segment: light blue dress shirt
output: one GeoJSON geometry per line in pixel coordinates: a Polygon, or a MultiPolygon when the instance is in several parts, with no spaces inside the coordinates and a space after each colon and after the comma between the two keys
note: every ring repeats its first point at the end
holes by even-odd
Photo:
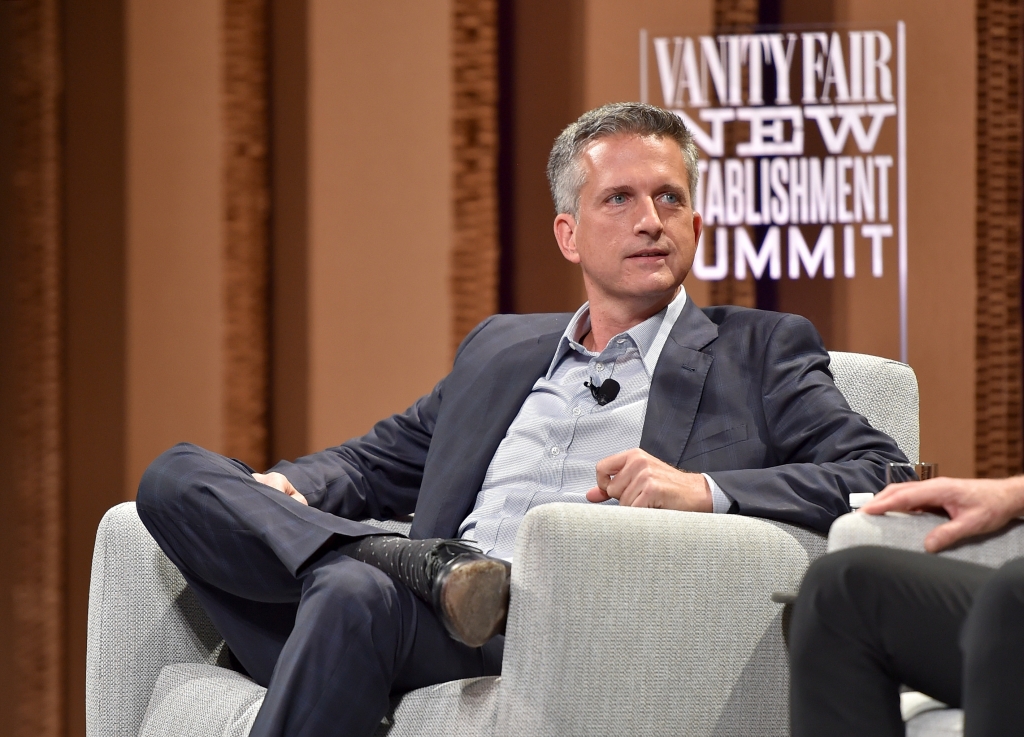
{"type": "MultiPolygon", "coordinates": [[[[687,299],[683,288],[665,309],[629,330],[613,337],[600,354],[587,350],[580,342],[590,329],[589,303],[583,305],[572,318],[559,342],[547,373],[538,379],[492,459],[473,509],[458,530],[461,537],[475,542],[485,553],[511,561],[517,529],[530,508],[553,502],[588,503],[584,494],[596,484],[596,463],[604,458],[639,446],[653,374],[664,345],[687,299]],[[609,378],[621,384],[617,398],[603,406],[599,405],[584,381],[599,385],[609,378]]],[[[727,512],[732,503],[708,475],[704,475],[712,489],[714,512],[727,512]]],[[[618,504],[613,498],[604,504],[618,504]]]]}

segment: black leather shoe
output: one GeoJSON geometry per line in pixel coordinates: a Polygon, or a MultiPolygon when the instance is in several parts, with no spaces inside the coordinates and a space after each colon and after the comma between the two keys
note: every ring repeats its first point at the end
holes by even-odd
{"type": "Polygon", "coordinates": [[[391,536],[365,537],[341,548],[350,557],[375,566],[408,587],[419,597],[431,606],[449,634],[458,641],[472,647],[479,647],[493,636],[504,632],[509,602],[510,563],[486,555],[464,541],[439,539],[413,540],[391,536]]]}
{"type": "Polygon", "coordinates": [[[434,554],[440,563],[433,576],[432,605],[446,629],[453,638],[471,647],[479,647],[497,634],[504,634],[509,602],[510,564],[503,560],[490,557],[457,541],[440,541],[434,554]]]}

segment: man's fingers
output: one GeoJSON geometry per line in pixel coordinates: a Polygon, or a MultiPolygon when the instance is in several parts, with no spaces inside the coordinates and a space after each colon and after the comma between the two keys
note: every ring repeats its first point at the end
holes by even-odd
{"type": "Polygon", "coordinates": [[[910,511],[917,510],[927,507],[942,507],[945,500],[945,495],[942,490],[934,487],[926,486],[926,482],[913,482],[905,484],[893,485],[882,491],[860,509],[864,512],[870,514],[882,514],[889,511],[910,511]]]}
{"type": "Polygon", "coordinates": [[[906,483],[898,483],[896,484],[889,484],[875,495],[874,499],[883,499],[893,495],[893,494],[897,493],[902,489],[906,487],[906,483]]]}
{"type": "Polygon", "coordinates": [[[609,500],[611,497],[599,487],[594,487],[586,492],[586,498],[589,502],[596,503],[600,503],[609,500]]]}
{"type": "Polygon", "coordinates": [[[632,480],[626,488],[622,489],[618,496],[620,506],[647,506],[637,502],[642,495],[646,485],[638,480],[632,480]]]}
{"type": "Polygon", "coordinates": [[[924,545],[927,552],[934,553],[947,548],[956,542],[964,538],[979,533],[974,525],[961,518],[951,520],[934,528],[925,538],[924,545]]]}
{"type": "Polygon", "coordinates": [[[620,473],[628,459],[628,451],[605,457],[596,464],[597,487],[606,491],[614,476],[620,473]]]}

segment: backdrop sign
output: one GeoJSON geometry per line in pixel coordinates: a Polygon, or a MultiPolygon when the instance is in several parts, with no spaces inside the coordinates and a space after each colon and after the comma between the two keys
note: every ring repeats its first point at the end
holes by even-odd
{"type": "Polygon", "coordinates": [[[704,217],[705,229],[694,266],[694,276],[708,282],[733,277],[779,280],[883,278],[888,269],[896,269],[901,361],[907,361],[907,292],[905,51],[904,23],[888,28],[818,28],[776,27],[764,32],[706,35],[676,35],[640,30],[640,98],[673,110],[689,127],[702,154],[695,207],[704,217]]]}

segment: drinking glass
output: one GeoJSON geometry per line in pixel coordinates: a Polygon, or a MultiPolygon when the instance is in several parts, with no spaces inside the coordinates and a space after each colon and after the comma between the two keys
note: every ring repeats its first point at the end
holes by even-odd
{"type": "Polygon", "coordinates": [[[898,483],[908,481],[927,480],[938,476],[938,464],[934,463],[898,463],[892,462],[886,464],[886,485],[893,483],[898,483]]]}
{"type": "MultiPolygon", "coordinates": [[[[892,462],[886,464],[885,482],[887,486],[892,483],[923,480],[938,477],[938,463],[902,463],[892,462]]],[[[874,494],[870,492],[850,493],[850,503],[851,509],[857,509],[865,504],[873,498],[874,494]]]]}

